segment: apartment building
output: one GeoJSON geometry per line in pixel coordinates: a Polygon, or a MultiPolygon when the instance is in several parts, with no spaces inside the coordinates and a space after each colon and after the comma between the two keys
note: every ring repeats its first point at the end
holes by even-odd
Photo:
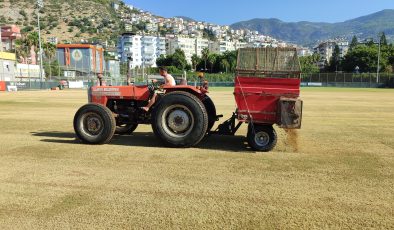
{"type": "Polygon", "coordinates": [[[132,68],[139,67],[143,66],[156,67],[156,61],[159,56],[166,53],[166,40],[164,37],[148,36],[138,35],[130,33],[125,33],[119,38],[118,45],[118,50],[119,60],[122,62],[127,62],[128,58],[130,58],[132,68]]]}
{"type": "Polygon", "coordinates": [[[177,37],[169,37],[167,41],[167,54],[174,54],[176,49],[180,49],[184,51],[186,58],[187,61],[190,65],[191,63],[191,56],[192,58],[193,54],[196,54],[196,40],[195,38],[177,37]]]}
{"type": "Polygon", "coordinates": [[[218,41],[214,41],[210,43],[210,51],[217,54],[222,54],[225,52],[231,51],[235,51],[241,48],[252,47],[253,47],[253,44],[244,42],[236,41],[224,40],[220,40],[218,41]]]}
{"type": "Polygon", "coordinates": [[[321,42],[320,44],[315,47],[314,48],[314,52],[320,55],[320,60],[318,63],[319,68],[322,69],[328,64],[333,54],[336,45],[338,45],[340,50],[340,56],[343,57],[347,54],[349,46],[349,43],[346,41],[329,40],[327,41],[321,42]]]}
{"type": "Polygon", "coordinates": [[[157,42],[157,37],[151,36],[142,36],[141,38],[140,36],[141,42],[141,65],[152,67],[156,67],[157,51],[157,46],[158,40],[157,42]]]}
{"type": "Polygon", "coordinates": [[[141,37],[140,35],[136,35],[132,33],[123,33],[119,39],[118,44],[118,50],[119,60],[124,63],[128,61],[129,58],[131,61],[131,67],[134,68],[142,65],[142,52],[141,37]]]}
{"type": "Polygon", "coordinates": [[[202,50],[206,48],[208,48],[209,50],[210,42],[208,39],[200,38],[196,38],[195,41],[195,54],[200,57],[201,57],[202,54],[202,50]]]}
{"type": "Polygon", "coordinates": [[[236,50],[236,43],[231,41],[218,40],[220,41],[215,41],[211,42],[210,49],[210,51],[217,54],[221,54],[227,51],[232,51],[236,50]]]}

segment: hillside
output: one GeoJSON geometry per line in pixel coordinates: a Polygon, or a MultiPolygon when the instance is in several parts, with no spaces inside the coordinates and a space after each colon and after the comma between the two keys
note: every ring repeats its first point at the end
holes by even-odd
{"type": "MultiPolygon", "coordinates": [[[[113,30],[117,32],[121,30],[121,24],[110,4],[113,1],[107,0],[46,0],[44,8],[40,12],[40,18],[42,33],[44,39],[48,37],[57,37],[59,42],[71,42],[84,40],[97,41],[113,41],[119,33],[113,33],[113,30]]],[[[23,32],[36,30],[37,26],[37,15],[34,9],[34,0],[4,0],[0,2],[0,24],[15,24],[19,25],[23,32]]]]}
{"type": "Polygon", "coordinates": [[[338,23],[318,23],[302,21],[303,22],[284,22],[278,19],[254,19],[247,21],[240,22],[230,25],[234,29],[247,29],[256,30],[264,34],[268,35],[287,41],[306,45],[311,44],[319,40],[327,39],[337,37],[345,37],[349,39],[354,35],[356,35],[362,38],[376,37],[378,33],[384,31],[388,37],[394,38],[394,10],[384,10],[373,14],[338,23]]]}

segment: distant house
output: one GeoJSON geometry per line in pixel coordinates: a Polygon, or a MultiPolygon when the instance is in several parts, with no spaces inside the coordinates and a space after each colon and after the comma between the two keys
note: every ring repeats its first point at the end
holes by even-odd
{"type": "Polygon", "coordinates": [[[21,34],[20,29],[18,26],[14,25],[9,25],[11,26],[1,26],[1,37],[0,35],[2,42],[1,41],[2,46],[2,50],[1,48],[0,50],[7,51],[15,49],[15,40],[21,38],[21,34]]]}

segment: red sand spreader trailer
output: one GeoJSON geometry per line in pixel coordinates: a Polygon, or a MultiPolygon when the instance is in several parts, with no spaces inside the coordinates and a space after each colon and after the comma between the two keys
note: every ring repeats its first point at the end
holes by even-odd
{"type": "Polygon", "coordinates": [[[167,86],[160,88],[152,85],[136,86],[94,86],[89,91],[89,104],[85,105],[78,110],[74,118],[74,129],[79,139],[86,143],[93,144],[101,144],[109,142],[115,133],[120,134],[131,134],[139,124],[150,124],[156,136],[166,145],[172,147],[189,147],[197,145],[207,134],[228,135],[234,135],[243,123],[248,123],[247,140],[251,148],[258,151],[270,151],[276,146],[277,136],[273,125],[277,124],[279,128],[292,129],[297,129],[301,128],[302,110],[302,102],[299,98],[300,92],[300,67],[296,50],[292,48],[248,48],[238,50],[237,70],[235,78],[234,94],[237,108],[232,117],[220,124],[215,130],[211,130],[221,116],[217,115],[215,106],[208,94],[207,86],[201,79],[201,86],[196,87],[187,85],[167,86]],[[159,98],[148,112],[139,108],[147,104],[154,91],[159,93],[159,98]]]}

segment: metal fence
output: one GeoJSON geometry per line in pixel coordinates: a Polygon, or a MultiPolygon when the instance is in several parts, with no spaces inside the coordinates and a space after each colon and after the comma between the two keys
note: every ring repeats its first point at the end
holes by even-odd
{"type": "MultiPolygon", "coordinates": [[[[36,69],[26,71],[35,71],[33,72],[25,72],[21,74],[20,70],[15,72],[12,79],[9,72],[3,71],[0,66],[0,81],[7,81],[7,85],[17,86],[18,90],[37,89],[48,89],[54,87],[59,86],[61,81],[66,82],[74,82],[76,81],[83,82],[83,86],[86,88],[91,85],[96,84],[97,80],[97,74],[87,71],[78,71],[74,68],[68,66],[52,65],[45,65],[45,70],[43,74],[45,80],[41,83],[36,69]]],[[[375,73],[317,73],[313,74],[301,74],[302,86],[307,87],[349,87],[368,88],[389,87],[394,88],[394,74],[381,73],[379,76],[375,73]]],[[[230,87],[234,86],[233,78],[233,74],[206,74],[211,87],[230,87]]],[[[132,81],[138,84],[146,84],[149,75],[159,75],[151,69],[134,69],[132,72],[132,81]]],[[[114,75],[110,72],[105,70],[103,74],[106,85],[126,85],[127,80],[125,74],[120,74],[114,75]]],[[[198,85],[199,83],[195,73],[188,73],[188,85],[198,85]]],[[[172,74],[178,80],[184,77],[182,74],[172,74]]]]}
{"type": "Polygon", "coordinates": [[[367,88],[386,87],[394,87],[394,74],[382,73],[379,74],[375,73],[317,73],[313,74],[302,74],[301,77],[303,86],[312,86],[335,87],[358,87],[362,88],[367,87],[367,88]]]}

